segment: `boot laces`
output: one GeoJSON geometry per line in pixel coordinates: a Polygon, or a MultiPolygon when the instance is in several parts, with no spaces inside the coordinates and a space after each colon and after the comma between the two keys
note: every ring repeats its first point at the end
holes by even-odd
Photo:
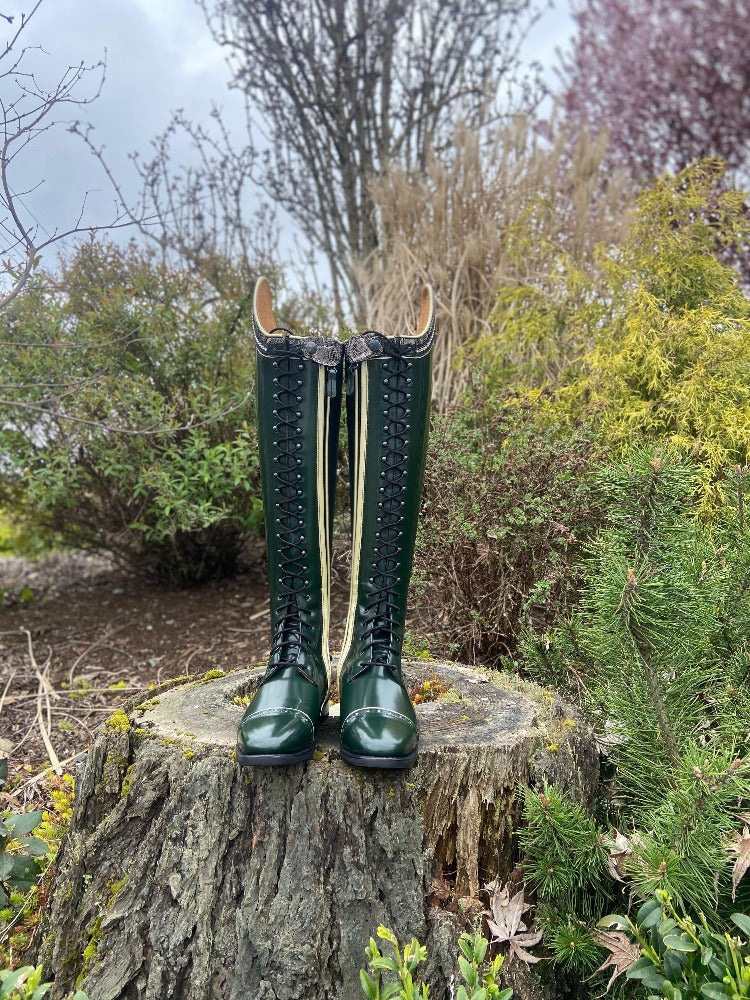
{"type": "Polygon", "coordinates": [[[385,431],[382,447],[378,511],[378,529],[375,535],[377,542],[372,565],[373,595],[364,608],[365,623],[361,633],[362,647],[365,657],[355,675],[359,675],[376,666],[381,666],[396,677],[399,669],[392,661],[398,659],[403,641],[403,612],[399,599],[399,589],[403,570],[402,539],[403,510],[407,485],[407,450],[411,393],[410,389],[412,362],[406,359],[404,346],[388,338],[378,337],[380,350],[389,357],[384,363],[385,431]]]}
{"type": "Polygon", "coordinates": [[[301,361],[290,353],[274,360],[275,374],[273,380],[275,388],[273,396],[276,403],[274,436],[273,476],[276,501],[275,530],[280,560],[278,601],[272,615],[274,623],[271,652],[263,683],[285,668],[294,667],[302,674],[312,680],[299,654],[311,649],[310,625],[306,618],[305,599],[309,582],[306,578],[306,557],[309,549],[304,536],[304,520],[300,515],[305,505],[304,492],[308,487],[298,470],[303,461],[298,454],[301,447],[300,403],[303,384],[300,374],[304,367],[301,361]]]}

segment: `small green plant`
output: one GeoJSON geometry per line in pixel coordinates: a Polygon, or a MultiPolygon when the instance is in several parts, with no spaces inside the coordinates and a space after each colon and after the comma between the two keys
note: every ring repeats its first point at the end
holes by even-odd
{"type": "Polygon", "coordinates": [[[592,909],[603,899],[611,898],[612,879],[609,870],[610,855],[596,822],[576,803],[567,800],[558,789],[545,783],[542,792],[527,790],[525,795],[524,826],[519,835],[525,854],[524,863],[525,877],[533,886],[542,902],[551,903],[563,914],[579,914],[590,919],[594,915],[592,909]]]}
{"type": "Polygon", "coordinates": [[[360,980],[364,993],[369,1000],[428,1000],[428,987],[424,984],[419,987],[414,983],[413,975],[420,963],[426,960],[426,950],[415,937],[401,950],[397,937],[393,932],[381,925],[377,930],[378,937],[390,944],[393,952],[393,958],[383,954],[375,940],[371,938],[365,951],[368,961],[369,974],[365,969],[360,969],[360,980]],[[397,976],[397,981],[383,982],[384,976],[387,972],[397,976]]]}
{"type": "MultiPolygon", "coordinates": [[[[8,905],[12,893],[28,891],[37,883],[40,873],[40,869],[37,859],[48,854],[49,850],[48,844],[31,834],[42,822],[43,815],[41,811],[33,811],[22,814],[5,814],[0,823],[0,909],[8,905]]],[[[8,764],[7,760],[0,760],[0,790],[7,780],[8,764]]]]}
{"type": "MultiPolygon", "coordinates": [[[[39,919],[42,901],[46,893],[45,877],[50,871],[50,864],[58,851],[62,838],[69,827],[74,795],[74,778],[70,775],[49,775],[43,784],[48,801],[44,812],[21,814],[20,823],[10,823],[18,817],[6,816],[2,826],[12,826],[14,834],[0,851],[0,867],[13,867],[13,876],[20,858],[28,877],[24,882],[5,880],[5,901],[0,907],[0,967],[15,968],[27,949],[39,919]],[[40,854],[17,853],[28,849],[23,846],[30,841],[36,844],[40,854]],[[29,822],[37,822],[33,828],[35,836],[19,833],[29,822]],[[40,853],[42,843],[47,853],[40,853]]],[[[6,779],[8,761],[0,761],[0,789],[6,779]]]]}
{"type": "Polygon", "coordinates": [[[750,915],[733,913],[730,919],[745,937],[712,931],[702,913],[694,920],[679,911],[666,891],[660,890],[638,910],[634,921],[623,915],[609,915],[599,922],[600,927],[623,932],[639,945],[641,954],[625,971],[626,978],[640,984],[651,1000],[729,1000],[738,1000],[750,997],[750,915]]]}
{"type": "MultiPolygon", "coordinates": [[[[42,983],[42,966],[27,966],[14,970],[6,969],[0,971],[0,1000],[39,1000],[46,995],[53,986],[52,982],[42,983]]],[[[88,1000],[87,995],[81,991],[77,991],[69,1000],[88,1000]]]]}
{"type": "MultiPolygon", "coordinates": [[[[372,937],[366,950],[369,972],[364,969],[360,969],[360,981],[367,1000],[428,1000],[429,988],[426,984],[416,985],[412,977],[420,963],[426,960],[427,955],[425,947],[415,938],[401,950],[396,935],[382,924],[377,931],[378,937],[391,945],[393,957],[384,955],[372,937]],[[389,974],[396,976],[396,980],[384,982],[389,974]]],[[[459,940],[460,955],[458,959],[459,968],[465,984],[459,986],[455,1000],[510,1000],[513,994],[512,988],[500,989],[497,979],[504,960],[502,955],[498,954],[486,965],[488,942],[481,934],[463,933],[459,940]]]]}
{"type": "Polygon", "coordinates": [[[510,1000],[514,991],[509,988],[501,990],[497,982],[497,978],[504,961],[503,955],[497,954],[492,960],[488,968],[483,969],[487,954],[488,942],[481,934],[464,933],[459,940],[459,947],[462,953],[458,960],[461,973],[466,985],[459,986],[456,1000],[510,1000]]]}

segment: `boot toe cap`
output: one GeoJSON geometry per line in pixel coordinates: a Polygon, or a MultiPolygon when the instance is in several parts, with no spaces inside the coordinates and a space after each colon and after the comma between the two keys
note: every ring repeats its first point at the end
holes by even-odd
{"type": "Polygon", "coordinates": [[[298,709],[280,707],[250,714],[241,723],[238,732],[237,752],[240,763],[252,763],[254,758],[273,757],[288,759],[302,760],[311,755],[315,744],[315,725],[307,714],[298,709]]]}
{"type": "Polygon", "coordinates": [[[371,760],[376,767],[379,760],[384,762],[400,761],[411,763],[416,759],[418,740],[418,728],[415,721],[399,713],[376,707],[364,707],[351,712],[342,723],[341,736],[342,756],[354,763],[366,764],[371,760]]]}

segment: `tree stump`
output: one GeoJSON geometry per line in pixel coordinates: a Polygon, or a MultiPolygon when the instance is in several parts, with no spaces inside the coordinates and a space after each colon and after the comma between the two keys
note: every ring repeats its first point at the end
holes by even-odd
{"type": "Polygon", "coordinates": [[[415,934],[428,947],[431,996],[441,1000],[455,963],[460,913],[470,909],[484,882],[513,869],[523,785],[538,786],[545,777],[584,802],[593,796],[598,768],[593,740],[572,709],[542,689],[501,674],[451,664],[411,662],[405,672],[410,686],[439,678],[448,689],[438,700],[418,705],[421,734],[418,765],[406,771],[357,770],[340,760],[336,714],[323,725],[315,757],[292,767],[241,769],[234,760],[235,736],[243,701],[263,672],[250,669],[173,686],[144,703],[115,713],[105,724],[79,772],[71,828],[61,851],[48,907],[41,958],[60,998],[77,986],[95,1000],[354,1000],[362,995],[358,976],[368,939],[382,922],[406,940],[415,934]]]}

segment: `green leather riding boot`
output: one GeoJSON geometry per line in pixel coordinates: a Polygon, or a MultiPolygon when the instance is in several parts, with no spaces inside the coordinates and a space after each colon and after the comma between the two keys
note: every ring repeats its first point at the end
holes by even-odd
{"type": "Polygon", "coordinates": [[[408,586],[410,579],[428,436],[431,393],[431,354],[434,336],[434,308],[431,288],[424,289],[417,333],[411,336],[386,336],[370,331],[345,343],[352,511],[352,580],[348,621],[339,666],[341,705],[341,753],[344,760],[360,767],[405,768],[416,762],[419,725],[402,677],[401,660],[408,586]]]}
{"type": "Polygon", "coordinates": [[[301,762],[313,755],[317,725],[327,712],[330,680],[329,631],[330,560],[337,442],[341,408],[342,348],[338,341],[315,336],[299,337],[275,324],[269,283],[262,277],[256,284],[253,312],[253,329],[256,348],[256,387],[258,438],[265,519],[270,595],[272,643],[267,670],[241,721],[238,734],[237,759],[241,765],[280,765],[301,762]]]}

